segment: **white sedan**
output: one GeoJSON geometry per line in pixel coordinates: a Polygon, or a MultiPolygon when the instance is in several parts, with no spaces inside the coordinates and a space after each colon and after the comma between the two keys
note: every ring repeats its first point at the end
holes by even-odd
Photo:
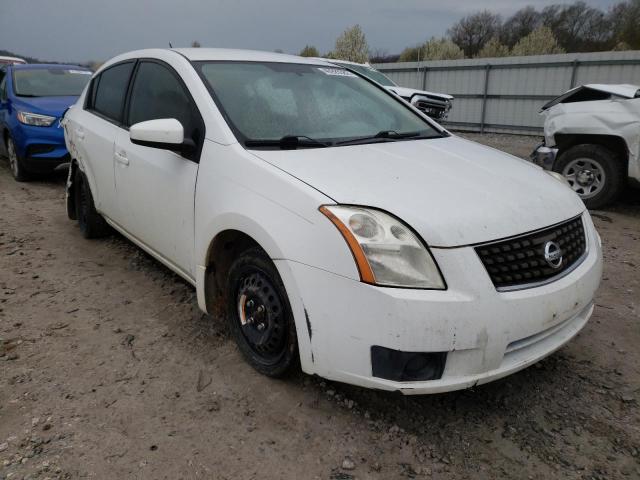
{"type": "Polygon", "coordinates": [[[583,328],[591,314],[602,271],[601,243],[583,203],[566,184],[535,165],[452,135],[409,104],[364,77],[324,61],[263,52],[198,48],[136,51],[116,57],[102,66],[62,123],[72,160],[67,188],[68,212],[86,237],[99,237],[114,228],[195,286],[200,308],[213,313],[216,301],[223,300],[231,332],[246,360],[264,375],[281,376],[299,364],[304,372],[356,385],[406,393],[433,393],[463,388],[497,379],[534,363],[562,346],[583,328]]]}

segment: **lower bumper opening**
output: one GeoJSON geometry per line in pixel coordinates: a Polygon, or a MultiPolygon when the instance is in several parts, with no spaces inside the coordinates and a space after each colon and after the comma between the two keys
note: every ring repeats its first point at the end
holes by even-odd
{"type": "Polygon", "coordinates": [[[27,147],[27,151],[26,156],[30,157],[36,155],[40,154],[44,154],[52,152],[56,149],[56,145],[46,144],[32,144],[27,147]]]}
{"type": "Polygon", "coordinates": [[[417,381],[437,380],[441,378],[445,367],[447,352],[403,352],[379,346],[372,346],[371,351],[372,373],[374,377],[395,381],[402,381],[406,382],[417,381]]]}

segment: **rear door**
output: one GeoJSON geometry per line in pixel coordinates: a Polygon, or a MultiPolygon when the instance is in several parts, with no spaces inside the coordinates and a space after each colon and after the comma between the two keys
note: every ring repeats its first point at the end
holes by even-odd
{"type": "Polygon", "coordinates": [[[113,158],[116,138],[119,132],[128,133],[124,124],[124,104],[131,76],[135,65],[135,61],[127,61],[107,68],[92,80],[88,90],[84,109],[74,109],[68,115],[68,138],[72,140],[74,152],[85,167],[87,177],[89,181],[97,210],[114,221],[119,222],[122,216],[118,209],[116,199],[113,158]]]}
{"type": "Polygon", "coordinates": [[[204,123],[197,107],[188,90],[179,76],[168,64],[155,60],[141,60],[136,68],[128,102],[127,125],[131,125],[152,119],[175,118],[184,126],[185,138],[190,138],[198,145],[197,152],[188,158],[172,151],[132,144],[127,131],[122,131],[117,135],[114,155],[116,192],[120,211],[124,213],[121,224],[131,235],[154,251],[189,278],[193,278],[194,226],[194,196],[200,150],[204,137],[204,123]]]}

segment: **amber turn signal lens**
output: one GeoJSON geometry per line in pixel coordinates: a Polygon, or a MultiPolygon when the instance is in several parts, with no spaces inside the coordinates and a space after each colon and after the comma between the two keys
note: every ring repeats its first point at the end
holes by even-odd
{"type": "Polygon", "coordinates": [[[361,281],[372,284],[375,284],[375,277],[371,268],[371,267],[361,246],[349,229],[343,224],[341,220],[337,217],[328,209],[324,206],[318,208],[338,229],[346,241],[356,262],[357,267],[360,275],[361,281]]]}

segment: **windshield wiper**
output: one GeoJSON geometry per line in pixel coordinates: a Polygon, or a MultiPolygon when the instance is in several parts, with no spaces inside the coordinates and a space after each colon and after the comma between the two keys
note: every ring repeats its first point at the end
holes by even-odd
{"type": "Polygon", "coordinates": [[[373,143],[379,141],[392,141],[410,138],[432,138],[422,135],[418,131],[410,132],[404,132],[400,133],[394,130],[383,130],[374,135],[354,138],[353,139],[337,142],[336,145],[353,145],[363,143],[373,143]]]}
{"type": "Polygon", "coordinates": [[[249,139],[244,142],[246,147],[277,147],[283,150],[294,150],[300,148],[322,148],[331,146],[331,143],[324,142],[302,135],[287,135],[277,139],[249,139]]]}

